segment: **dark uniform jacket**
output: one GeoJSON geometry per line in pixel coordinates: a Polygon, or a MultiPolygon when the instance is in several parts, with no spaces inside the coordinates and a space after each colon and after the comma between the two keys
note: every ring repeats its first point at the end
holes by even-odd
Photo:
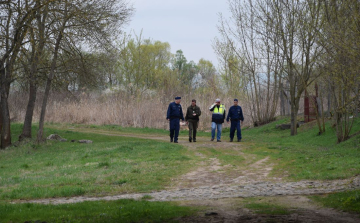
{"type": "Polygon", "coordinates": [[[242,109],[239,105],[235,106],[231,106],[228,113],[226,120],[226,121],[230,121],[228,120],[231,119],[231,121],[244,121],[244,119],[242,109]]]}
{"type": "Polygon", "coordinates": [[[168,107],[166,119],[182,119],[184,122],[184,118],[182,108],[180,104],[175,104],[177,103],[173,102],[171,103],[170,103],[168,107]]]}
{"type": "Polygon", "coordinates": [[[199,118],[200,114],[201,116],[201,111],[199,107],[195,105],[195,106],[190,105],[187,109],[186,116],[185,115],[185,120],[187,121],[191,119],[192,120],[197,120],[198,122],[199,118]],[[195,112],[196,116],[193,116],[193,115],[195,112]]]}

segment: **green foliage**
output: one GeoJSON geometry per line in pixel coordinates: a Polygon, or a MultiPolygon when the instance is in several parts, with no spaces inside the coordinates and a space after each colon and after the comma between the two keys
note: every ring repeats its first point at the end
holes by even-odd
{"type": "Polygon", "coordinates": [[[192,85],[193,80],[195,76],[198,72],[198,68],[196,64],[192,61],[188,62],[184,55],[182,50],[177,50],[172,62],[172,68],[177,72],[178,78],[180,81],[183,87],[191,87],[192,85]]]}
{"type": "Polygon", "coordinates": [[[44,205],[27,203],[21,204],[8,204],[0,203],[0,222],[74,222],[78,223],[83,222],[125,222],[171,222],[176,218],[193,214],[196,210],[189,208],[191,207],[178,206],[169,202],[157,202],[126,200],[120,200],[116,201],[107,201],[85,202],[72,204],[44,205]]]}
{"type": "MultiPolygon", "coordinates": [[[[315,122],[308,123],[300,127],[297,136],[289,136],[289,130],[280,130],[275,128],[276,124],[287,123],[290,121],[286,118],[263,126],[243,131],[244,138],[256,144],[245,150],[244,153],[256,154],[261,157],[265,157],[269,156],[277,165],[274,169],[274,173],[283,176],[288,176],[293,179],[297,180],[304,179],[312,179],[327,180],[343,178],[347,178],[360,173],[360,164],[358,161],[360,158],[360,136],[358,135],[342,143],[338,144],[336,142],[335,130],[331,126],[330,121],[326,125],[326,132],[319,136],[317,127],[315,122]]],[[[354,125],[353,132],[360,131],[360,119],[356,119],[354,125]]]]}
{"type": "Polygon", "coordinates": [[[360,215],[360,190],[353,190],[355,191],[340,192],[326,195],[322,195],[312,196],[311,198],[325,206],[328,207],[339,209],[344,211],[351,212],[359,213],[360,215]]]}
{"type": "Polygon", "coordinates": [[[164,77],[169,73],[170,69],[168,66],[171,57],[170,46],[167,42],[153,41],[149,39],[142,39],[141,35],[135,38],[127,40],[126,44],[121,48],[119,58],[119,66],[120,70],[118,78],[118,82],[131,94],[135,95],[145,90],[153,90],[161,86],[162,86],[164,77]]]}

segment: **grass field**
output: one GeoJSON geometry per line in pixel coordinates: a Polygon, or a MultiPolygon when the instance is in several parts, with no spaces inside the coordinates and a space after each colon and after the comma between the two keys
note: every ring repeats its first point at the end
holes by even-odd
{"type": "MultiPolygon", "coordinates": [[[[192,153],[180,145],[172,144],[150,140],[76,132],[65,130],[53,130],[47,129],[48,132],[57,133],[69,140],[66,142],[48,141],[44,144],[38,145],[32,142],[0,152],[0,198],[6,200],[77,196],[81,195],[100,196],[123,193],[140,192],[148,192],[163,189],[171,182],[171,178],[186,173],[196,161],[196,157],[191,155],[192,153]],[[89,144],[71,143],[71,139],[77,140],[82,139],[91,139],[95,143],[89,144]]],[[[13,125],[14,133],[20,129],[20,125],[13,125]]]]}
{"type": "MultiPolygon", "coordinates": [[[[327,123],[325,133],[319,136],[315,122],[303,125],[299,128],[297,136],[290,136],[290,130],[283,130],[275,129],[276,124],[287,123],[290,121],[285,118],[261,127],[243,131],[244,138],[252,144],[249,148],[244,150],[245,153],[256,154],[263,157],[269,156],[276,165],[273,172],[274,175],[287,176],[289,179],[296,180],[306,179],[327,180],[348,178],[360,174],[360,134],[340,144],[336,143],[335,129],[331,128],[331,122],[327,123]]],[[[360,118],[355,121],[352,131],[356,132],[360,131],[360,118]]]]}
{"type": "Polygon", "coordinates": [[[351,191],[336,193],[326,195],[322,195],[312,196],[311,198],[316,201],[320,203],[326,207],[329,207],[334,208],[348,212],[360,213],[360,190],[353,190],[355,191],[351,191]]]}
{"type": "Polygon", "coordinates": [[[100,223],[105,222],[111,223],[126,222],[173,222],[175,218],[192,215],[198,209],[176,205],[170,202],[152,202],[146,201],[120,200],[117,201],[102,201],[84,202],[73,204],[51,205],[29,204],[31,203],[19,204],[10,204],[0,203],[0,222],[44,222],[42,221],[59,223],[68,222],[76,223],[87,222],[96,222],[100,223]]]}
{"type": "MultiPolygon", "coordinates": [[[[68,205],[8,204],[12,200],[81,196],[102,196],[116,194],[138,192],[149,192],[163,189],[171,184],[172,179],[195,169],[200,161],[215,157],[224,165],[229,164],[233,166],[242,165],[244,158],[230,148],[199,148],[195,151],[187,148],[180,144],[173,144],[156,140],[111,135],[111,133],[122,134],[130,136],[143,135],[167,137],[169,131],[156,129],[124,128],[113,125],[98,126],[92,125],[48,124],[46,130],[47,135],[54,133],[60,134],[67,142],[48,141],[40,146],[32,141],[14,146],[0,152],[0,218],[12,222],[34,221],[51,218],[53,222],[91,222],[141,222],[145,219],[153,219],[152,222],[160,222],[194,213],[192,209],[168,203],[142,201],[90,202],[68,205]],[[90,139],[94,144],[78,144],[69,140],[90,139]],[[103,134],[80,132],[84,130],[103,134]],[[196,156],[194,152],[201,153],[203,157],[196,156]],[[133,212],[141,218],[132,216],[133,212]],[[142,213],[136,214],[135,209],[142,213]]],[[[271,174],[290,180],[314,179],[319,180],[327,180],[347,178],[360,174],[360,135],[354,137],[343,143],[336,144],[335,130],[327,122],[326,133],[319,136],[314,122],[299,127],[297,136],[290,136],[290,131],[275,129],[276,124],[289,122],[286,117],[272,123],[260,127],[243,130],[242,152],[257,157],[254,161],[269,157],[271,162],[275,164],[271,174]]],[[[316,196],[312,198],[326,206],[360,213],[360,190],[351,192],[337,193],[326,196],[316,196]]],[[[256,204],[248,204],[248,208],[282,214],[282,208],[256,202],[256,204]]],[[[21,131],[21,124],[12,124],[12,136],[14,143],[21,131]]],[[[353,132],[360,131],[360,119],[356,119],[353,132]]],[[[210,132],[199,132],[198,136],[210,139],[210,132]]],[[[223,140],[228,140],[229,129],[224,127],[223,140]]],[[[179,135],[186,136],[188,131],[183,130],[179,135]]]]}

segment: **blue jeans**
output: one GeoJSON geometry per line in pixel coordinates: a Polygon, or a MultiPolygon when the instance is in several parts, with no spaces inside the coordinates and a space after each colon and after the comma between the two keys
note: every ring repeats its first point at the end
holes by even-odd
{"type": "Polygon", "coordinates": [[[215,137],[215,131],[217,127],[217,140],[220,140],[221,138],[222,124],[218,124],[214,122],[212,122],[211,125],[211,138],[214,139],[215,137]]]}
{"type": "Polygon", "coordinates": [[[234,138],[235,130],[237,131],[237,136],[238,140],[241,140],[242,139],[241,132],[240,121],[231,121],[230,135],[230,139],[233,139],[234,138]]]}

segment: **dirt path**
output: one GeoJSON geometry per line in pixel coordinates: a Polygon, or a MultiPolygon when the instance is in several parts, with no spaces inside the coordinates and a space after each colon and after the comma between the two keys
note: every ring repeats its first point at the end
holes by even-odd
{"type": "MultiPolygon", "coordinates": [[[[167,190],[141,194],[126,194],[102,197],[81,197],[32,200],[25,202],[48,204],[58,204],[100,200],[113,200],[129,198],[140,199],[146,195],[151,197],[151,201],[176,201],[184,205],[203,206],[207,208],[199,215],[178,220],[182,222],[360,222],[359,216],[320,207],[313,203],[305,195],[320,194],[356,189],[360,188],[360,176],[344,180],[286,182],[280,178],[268,177],[274,165],[270,162],[269,157],[259,160],[241,152],[247,143],[210,142],[208,138],[198,137],[197,143],[190,143],[185,136],[179,138],[179,144],[187,147],[200,157],[207,158],[201,153],[195,152],[200,148],[231,148],[246,159],[243,167],[235,169],[231,166],[222,164],[217,158],[212,157],[200,163],[198,168],[186,174],[172,180],[171,184],[167,190]],[[245,208],[243,200],[249,197],[259,199],[266,203],[282,205],[291,209],[291,214],[283,215],[264,215],[256,214],[245,208]]],[[[167,136],[135,135],[127,134],[118,134],[114,132],[82,129],[76,129],[76,131],[101,134],[142,138],[164,141],[170,140],[167,136]]]]}

